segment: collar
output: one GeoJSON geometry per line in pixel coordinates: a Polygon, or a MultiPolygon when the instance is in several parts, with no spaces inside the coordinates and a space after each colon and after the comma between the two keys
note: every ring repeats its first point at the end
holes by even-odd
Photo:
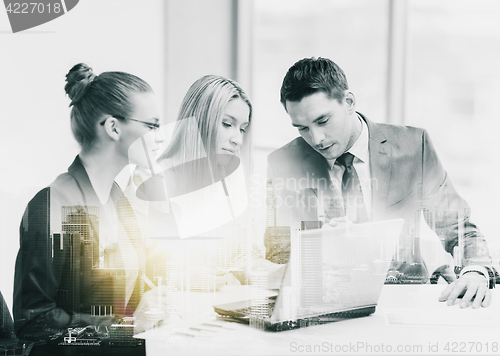
{"type": "MultiPolygon", "coordinates": [[[[357,117],[361,123],[361,132],[358,138],[351,148],[347,152],[351,153],[356,158],[362,162],[367,162],[369,157],[369,136],[368,127],[364,119],[357,113],[357,117]]],[[[331,170],[334,165],[336,160],[328,160],[329,165],[331,170]]]]}
{"type": "Polygon", "coordinates": [[[360,121],[362,126],[361,133],[354,145],[347,151],[363,162],[367,162],[369,157],[368,140],[369,142],[368,128],[366,122],[361,118],[359,114],[356,115],[360,121]]]}
{"type": "MultiPolygon", "coordinates": [[[[83,195],[87,205],[101,205],[98,198],[91,183],[85,168],[79,156],[79,154],[68,169],[68,173],[75,179],[83,195]]],[[[123,194],[123,193],[116,182],[114,182],[110,194],[113,201],[116,202],[123,194]]]]}

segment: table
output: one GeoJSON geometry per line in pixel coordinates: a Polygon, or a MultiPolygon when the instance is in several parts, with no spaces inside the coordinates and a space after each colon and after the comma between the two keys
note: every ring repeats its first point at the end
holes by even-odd
{"type": "MultiPolygon", "coordinates": [[[[106,344],[99,346],[62,346],[55,344],[47,344],[43,345],[35,345],[29,355],[30,356],[108,356],[144,356],[146,352],[144,344],[132,347],[119,347],[121,346],[112,347],[106,344]]],[[[11,354],[7,353],[6,356],[11,354]]]]}
{"type": "MultiPolygon", "coordinates": [[[[147,356],[160,355],[260,355],[319,354],[329,355],[347,354],[360,355],[364,354],[429,355],[500,354],[500,293],[493,289],[493,300],[490,308],[472,309],[460,309],[458,303],[451,307],[437,301],[445,285],[385,285],[382,290],[376,312],[371,316],[304,328],[279,332],[269,332],[251,328],[247,325],[219,320],[215,314],[209,313],[187,320],[173,321],[157,329],[138,335],[146,340],[146,352],[147,356]]],[[[233,291],[227,286],[217,294],[218,302],[224,301],[233,291]]]]}

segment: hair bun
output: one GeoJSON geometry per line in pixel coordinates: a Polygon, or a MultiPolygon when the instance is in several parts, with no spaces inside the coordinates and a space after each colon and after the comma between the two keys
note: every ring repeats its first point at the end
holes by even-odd
{"type": "Polygon", "coordinates": [[[71,69],[66,76],[66,80],[65,91],[71,100],[70,106],[71,106],[77,103],[84,97],[88,90],[92,81],[93,81],[96,76],[93,73],[92,68],[87,65],[83,63],[79,63],[71,68],[71,69]]]}

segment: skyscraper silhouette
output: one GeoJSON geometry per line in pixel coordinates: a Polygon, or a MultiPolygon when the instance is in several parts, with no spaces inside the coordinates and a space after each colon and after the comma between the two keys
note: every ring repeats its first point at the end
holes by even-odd
{"type": "Polygon", "coordinates": [[[92,246],[92,266],[96,268],[99,267],[99,207],[91,206],[62,206],[62,231],[70,233],[73,232],[79,232],[81,241],[88,241],[92,246]]]}
{"type": "MultiPolygon", "coordinates": [[[[38,268],[48,271],[52,271],[52,242],[50,234],[50,188],[45,188],[40,191],[30,202],[24,213],[21,227],[20,254],[17,259],[16,264],[16,274],[14,292],[14,320],[16,320],[16,331],[23,327],[24,321],[29,320],[36,316],[31,313],[37,313],[31,305],[26,305],[25,301],[30,300],[30,285],[23,285],[23,274],[27,273],[34,257],[37,260],[38,268]]],[[[37,280],[37,283],[43,286],[43,290],[50,290],[54,282],[50,273],[42,273],[37,280]]]]}
{"type": "Polygon", "coordinates": [[[146,271],[146,243],[135,214],[134,210],[126,196],[122,196],[117,202],[117,210],[119,222],[117,234],[117,245],[119,254],[114,267],[119,268],[124,270],[125,283],[126,287],[125,292],[125,304],[138,305],[145,291],[144,278],[146,271]],[[128,297],[129,290],[133,289],[132,294],[128,297]]]}
{"type": "Polygon", "coordinates": [[[81,241],[79,232],[54,233],[53,237],[54,243],[53,260],[53,264],[56,280],[58,284],[56,299],[59,307],[69,313],[76,312],[81,312],[81,285],[80,266],[81,258],[80,254],[81,250],[81,241]]]}
{"type": "Polygon", "coordinates": [[[276,195],[274,189],[273,182],[270,178],[268,181],[267,179],[266,190],[266,204],[267,208],[266,221],[266,226],[270,227],[272,226],[276,226],[277,222],[277,216],[276,195]]]}

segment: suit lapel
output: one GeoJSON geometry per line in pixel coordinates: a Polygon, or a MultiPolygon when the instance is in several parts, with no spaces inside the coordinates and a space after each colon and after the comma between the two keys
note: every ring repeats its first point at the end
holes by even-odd
{"type": "Polygon", "coordinates": [[[372,199],[372,216],[373,220],[377,220],[383,217],[387,204],[390,180],[392,171],[391,160],[391,148],[385,137],[377,125],[364,117],[360,114],[367,124],[369,132],[369,145],[370,167],[371,177],[372,199]]]}
{"type": "MultiPolygon", "coordinates": [[[[84,205],[89,206],[100,206],[101,204],[99,199],[97,196],[79,156],[77,156],[72,164],[68,169],[68,173],[75,178],[82,195],[84,201],[84,205]]],[[[123,194],[123,193],[116,182],[114,182],[110,194],[111,197],[116,206],[117,201],[123,194]]]]}
{"type": "MultiPolygon", "coordinates": [[[[370,165],[372,200],[372,220],[378,220],[383,218],[387,207],[389,189],[392,170],[392,153],[391,146],[377,124],[370,121],[361,114],[357,113],[364,119],[367,124],[369,133],[369,149],[370,165]]],[[[303,177],[308,177],[308,182],[313,182],[312,187],[322,190],[331,188],[331,179],[328,170],[327,163],[323,157],[313,149],[304,141],[300,148],[303,153],[302,165],[303,177]],[[326,186],[321,182],[326,182],[326,186]]]]}

